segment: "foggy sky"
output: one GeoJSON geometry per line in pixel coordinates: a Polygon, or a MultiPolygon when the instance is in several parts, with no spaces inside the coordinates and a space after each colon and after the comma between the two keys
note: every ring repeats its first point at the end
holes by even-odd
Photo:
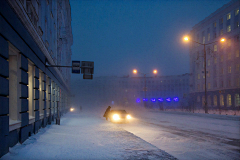
{"type": "MultiPolygon", "coordinates": [[[[70,0],[71,7],[72,25],[73,39],[74,43],[72,47],[72,60],[81,60],[94,61],[95,65],[94,76],[104,76],[115,75],[119,76],[128,75],[132,76],[132,70],[135,68],[141,72],[146,73],[151,77],[153,68],[159,71],[158,75],[172,75],[189,73],[189,58],[188,45],[182,43],[182,36],[190,31],[193,26],[230,1],[228,0],[194,0],[176,1],[172,0],[136,1],[92,1],[70,0]]],[[[73,79],[78,78],[82,78],[82,75],[72,75],[73,79]]]]}

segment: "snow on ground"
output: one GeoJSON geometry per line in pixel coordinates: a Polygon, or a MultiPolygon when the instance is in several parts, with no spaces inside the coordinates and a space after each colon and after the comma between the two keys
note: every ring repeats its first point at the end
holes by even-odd
{"type": "Polygon", "coordinates": [[[161,149],[169,153],[179,159],[240,159],[240,125],[239,116],[214,115],[206,114],[198,114],[179,112],[171,112],[149,111],[142,109],[138,109],[130,110],[128,111],[135,117],[130,124],[118,125],[120,127],[128,131],[161,149]]]}
{"type": "Polygon", "coordinates": [[[58,159],[107,159],[175,159],[174,157],[136,136],[124,130],[117,125],[107,121],[102,117],[102,113],[96,112],[95,113],[84,111],[80,113],[76,111],[74,112],[65,114],[61,119],[61,125],[57,125],[53,124],[41,129],[38,134],[32,136],[22,144],[18,144],[11,148],[9,153],[2,157],[3,160],[16,159],[58,159]]]}

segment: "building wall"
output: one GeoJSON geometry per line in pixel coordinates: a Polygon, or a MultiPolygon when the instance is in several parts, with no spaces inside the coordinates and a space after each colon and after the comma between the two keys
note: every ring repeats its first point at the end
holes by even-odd
{"type": "Polygon", "coordinates": [[[14,146],[18,142],[23,143],[32,133],[36,134],[40,128],[52,123],[57,115],[57,110],[59,110],[61,115],[67,111],[69,107],[69,102],[70,89],[69,85],[70,79],[70,70],[64,70],[54,67],[46,67],[45,64],[52,65],[69,65],[71,58],[72,33],[71,28],[71,18],[69,0],[61,0],[57,1],[53,0],[1,0],[0,5],[0,92],[0,157],[7,153],[10,147],[14,146]],[[57,57],[61,59],[69,58],[64,61],[58,60],[57,57]],[[64,38],[64,43],[59,42],[64,38]]]}
{"type": "MultiPolygon", "coordinates": [[[[239,97],[240,93],[240,66],[239,68],[240,60],[239,52],[240,48],[240,29],[239,25],[240,19],[240,15],[239,11],[240,7],[240,3],[238,0],[234,0],[220,8],[202,21],[193,27],[191,34],[192,39],[197,42],[206,44],[211,43],[213,44],[206,45],[206,56],[207,74],[206,78],[207,94],[207,105],[211,113],[219,113],[227,111],[235,112],[233,113],[225,113],[228,114],[236,114],[240,107],[240,101],[239,97]],[[218,41],[222,38],[225,38],[225,42],[218,41]]],[[[204,90],[205,81],[204,72],[204,59],[203,57],[204,53],[203,46],[196,43],[192,43],[190,49],[190,67],[191,71],[190,84],[191,88],[190,89],[192,104],[197,110],[203,109],[205,97],[204,90]]]]}
{"type": "Polygon", "coordinates": [[[180,108],[188,108],[189,82],[189,74],[182,75],[171,76],[151,77],[146,77],[146,89],[147,87],[146,96],[144,91],[145,85],[145,77],[128,77],[130,76],[122,77],[111,76],[103,77],[95,77],[93,80],[82,83],[77,80],[73,85],[75,89],[76,90],[72,92],[79,98],[77,104],[89,103],[93,103],[93,105],[101,105],[122,106],[129,107],[134,105],[135,106],[144,107],[143,101],[144,97],[148,99],[146,107],[151,108],[163,109],[180,108]],[[159,97],[163,99],[163,102],[158,101],[159,97]],[[177,97],[179,101],[175,101],[172,99],[177,97]],[[156,102],[150,101],[155,97],[156,102]],[[165,100],[170,97],[170,102],[165,100]],[[78,89],[81,88],[81,90],[78,89]]]}

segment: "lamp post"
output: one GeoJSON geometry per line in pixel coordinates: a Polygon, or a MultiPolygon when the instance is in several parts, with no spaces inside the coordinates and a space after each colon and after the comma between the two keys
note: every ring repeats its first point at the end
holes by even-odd
{"type": "MultiPolygon", "coordinates": [[[[146,93],[147,89],[146,84],[146,73],[138,72],[135,68],[133,71],[134,75],[135,74],[139,73],[143,75],[144,75],[144,83],[145,81],[144,86],[144,95],[145,101],[144,102],[144,106],[146,109],[146,93]]],[[[157,74],[157,70],[155,69],[153,70],[153,74],[157,75],[155,74],[157,74]]]]}
{"type": "MultiPolygon", "coordinates": [[[[208,45],[218,42],[219,42],[219,41],[215,41],[210,43],[204,44],[206,43],[200,43],[193,40],[186,36],[186,37],[183,38],[184,41],[190,41],[204,46],[204,54],[203,58],[204,56],[204,68],[205,84],[204,88],[205,90],[205,100],[204,105],[205,113],[208,113],[207,100],[207,86],[206,82],[207,84],[206,67],[206,48],[205,46],[208,45]]],[[[220,41],[220,42],[225,42],[225,40],[223,37],[220,41]]]]}

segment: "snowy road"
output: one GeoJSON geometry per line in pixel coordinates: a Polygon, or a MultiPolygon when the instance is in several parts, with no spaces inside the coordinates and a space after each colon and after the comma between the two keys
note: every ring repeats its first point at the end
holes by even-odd
{"type": "Polygon", "coordinates": [[[145,111],[139,112],[133,111],[135,118],[130,124],[119,124],[118,126],[130,132],[146,141],[167,152],[179,159],[225,159],[240,159],[240,124],[239,117],[230,116],[212,115],[198,114],[175,112],[167,112],[145,111]]]}

